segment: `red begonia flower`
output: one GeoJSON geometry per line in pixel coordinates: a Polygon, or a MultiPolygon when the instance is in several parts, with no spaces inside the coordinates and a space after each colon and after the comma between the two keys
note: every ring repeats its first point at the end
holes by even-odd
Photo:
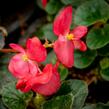
{"type": "Polygon", "coordinates": [[[38,67],[37,62],[41,62],[45,60],[46,58],[46,54],[47,56],[46,50],[42,44],[41,43],[39,39],[35,37],[28,39],[27,42],[26,47],[27,47],[25,51],[20,45],[14,44],[10,44],[10,47],[17,51],[21,52],[12,57],[12,59],[11,59],[8,67],[10,72],[12,73],[12,75],[18,79],[19,79],[17,84],[16,87],[18,90],[19,88],[24,92],[28,92],[31,88],[31,86],[26,84],[28,83],[28,81],[32,80],[30,79],[36,77],[39,68],[38,67]]]}
{"type": "Polygon", "coordinates": [[[22,52],[20,53],[19,53],[12,57],[12,58],[9,63],[9,67],[8,65],[9,70],[13,75],[14,76],[19,79],[25,78],[23,77],[30,75],[34,75],[32,76],[36,75],[37,71],[37,66],[36,66],[34,61],[32,61],[28,58],[24,49],[18,45],[16,44],[10,44],[11,47],[16,50],[17,50],[18,48],[19,52],[22,52]]]}
{"type": "Polygon", "coordinates": [[[72,20],[72,6],[68,6],[64,8],[59,12],[59,13],[55,19],[54,21],[53,28],[54,33],[58,36],[58,40],[56,42],[55,40],[54,46],[54,50],[56,54],[58,59],[59,59],[59,61],[67,67],[72,67],[74,62],[74,55],[73,57],[74,48],[79,49],[82,51],[85,51],[87,48],[84,42],[79,39],[86,35],[87,31],[87,27],[85,26],[78,26],[74,29],[71,31],[70,32],[70,27],[72,20]]]}
{"type": "Polygon", "coordinates": [[[47,0],[42,0],[42,4],[44,8],[45,8],[47,4],[47,0]]]}
{"type": "Polygon", "coordinates": [[[20,79],[23,78],[28,75],[32,75],[32,76],[36,75],[38,67],[36,64],[36,62],[41,62],[45,60],[46,58],[46,54],[47,56],[46,50],[42,44],[41,43],[39,39],[35,37],[28,39],[27,42],[27,49],[25,50],[20,46],[16,44],[10,44],[10,47],[14,49],[15,50],[19,51],[21,53],[19,53],[12,57],[12,59],[10,61],[9,66],[9,70],[15,77],[20,79]]]}
{"type": "Polygon", "coordinates": [[[60,85],[60,77],[57,71],[57,68],[52,66],[52,64],[47,64],[43,70],[43,71],[38,73],[34,78],[28,78],[28,79],[27,81],[23,80],[18,81],[18,82],[16,86],[17,89],[19,89],[24,92],[27,92],[31,89],[36,92],[43,95],[47,96],[53,94],[59,89],[60,85]]]}

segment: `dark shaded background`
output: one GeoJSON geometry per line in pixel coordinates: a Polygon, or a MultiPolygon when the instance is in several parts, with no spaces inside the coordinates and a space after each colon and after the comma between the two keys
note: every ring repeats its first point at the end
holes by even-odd
{"type": "Polygon", "coordinates": [[[45,12],[38,7],[36,3],[36,0],[1,0],[0,5],[0,26],[4,26],[7,30],[9,35],[8,36],[5,41],[6,43],[5,47],[8,47],[8,44],[14,42],[12,43],[17,43],[19,39],[22,27],[23,29],[24,27],[24,29],[29,27],[35,20],[43,16],[44,16],[45,12]],[[21,23],[21,20],[23,20],[23,23],[21,23]],[[25,25],[26,23],[26,27],[25,25]]]}

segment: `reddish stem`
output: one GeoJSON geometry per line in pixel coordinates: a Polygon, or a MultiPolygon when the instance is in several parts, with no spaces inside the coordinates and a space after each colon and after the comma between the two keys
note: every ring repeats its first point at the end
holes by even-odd
{"type": "MultiPolygon", "coordinates": [[[[18,52],[18,51],[11,49],[6,49],[8,48],[4,49],[0,49],[0,52],[5,53],[14,52],[14,53],[18,52]]],[[[53,43],[51,43],[49,44],[47,40],[44,45],[43,43],[43,46],[46,48],[50,47],[51,49],[53,47],[53,43]]],[[[25,48],[25,47],[24,46],[24,48],[25,48]]]]}
{"type": "Polygon", "coordinates": [[[0,52],[5,53],[16,52],[18,51],[11,49],[0,49],[0,52]]]}

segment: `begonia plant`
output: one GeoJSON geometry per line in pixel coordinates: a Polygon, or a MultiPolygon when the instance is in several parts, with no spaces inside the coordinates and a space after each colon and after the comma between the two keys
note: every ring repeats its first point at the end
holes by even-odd
{"type": "Polygon", "coordinates": [[[32,15],[26,15],[25,19],[20,16],[18,20],[20,26],[18,30],[19,31],[19,37],[17,40],[17,36],[14,32],[14,38],[12,33],[7,34],[10,29],[0,26],[0,55],[1,59],[0,66],[0,96],[1,94],[0,103],[0,109],[109,109],[109,97],[104,95],[107,94],[108,96],[108,90],[107,85],[109,80],[109,30],[109,5],[108,0],[37,0],[36,5],[33,6],[33,3],[31,6],[35,7],[30,13],[32,12],[32,15]],[[30,20],[23,21],[28,18],[30,20]],[[31,20],[35,20],[30,24],[31,20]],[[99,103],[101,101],[104,103],[99,103]],[[103,90],[106,88],[107,90],[103,90]],[[36,7],[38,6],[41,8],[36,7]]]}

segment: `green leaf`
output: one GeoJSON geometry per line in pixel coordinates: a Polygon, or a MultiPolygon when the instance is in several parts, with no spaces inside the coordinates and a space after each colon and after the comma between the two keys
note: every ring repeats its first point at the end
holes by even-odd
{"type": "Polygon", "coordinates": [[[84,52],[76,51],[74,53],[74,65],[75,67],[80,69],[88,67],[94,60],[97,55],[96,51],[92,50],[94,51],[90,50],[88,50],[84,52]]]}
{"type": "Polygon", "coordinates": [[[84,3],[77,8],[76,13],[74,19],[75,24],[80,25],[84,25],[89,26],[95,23],[99,22],[103,22],[103,23],[107,21],[109,17],[109,11],[108,13],[109,9],[109,5],[103,0],[99,0],[99,3],[98,0],[91,0],[89,1],[88,1],[84,3]]]}
{"type": "Polygon", "coordinates": [[[101,77],[105,80],[109,81],[109,67],[100,71],[101,77]]]}
{"type": "Polygon", "coordinates": [[[0,61],[0,92],[2,88],[2,87],[9,82],[15,80],[11,73],[8,71],[8,67],[9,61],[12,56],[12,54],[8,53],[10,54],[6,53],[8,54],[3,54],[5,55],[1,56],[0,61]]]}
{"type": "Polygon", "coordinates": [[[66,68],[62,65],[59,66],[59,71],[61,79],[61,81],[65,80],[67,77],[69,73],[67,68],[66,68]]]}
{"type": "Polygon", "coordinates": [[[91,29],[91,32],[90,30],[87,36],[86,39],[87,46],[91,49],[96,49],[101,48],[108,44],[109,42],[109,25],[105,25],[104,28],[95,28],[91,29]]]}
{"type": "Polygon", "coordinates": [[[73,2],[76,2],[72,0],[61,0],[62,3],[66,5],[73,4],[73,2]]]}
{"type": "Polygon", "coordinates": [[[108,103],[106,104],[102,103],[98,103],[96,104],[88,104],[84,107],[81,109],[109,109],[109,104],[108,103]]]}
{"type": "Polygon", "coordinates": [[[107,45],[99,49],[97,49],[97,51],[98,55],[103,56],[109,56],[109,44],[107,44],[107,45]]]}
{"type": "Polygon", "coordinates": [[[72,108],[75,109],[81,109],[84,104],[86,98],[88,94],[88,87],[84,81],[78,80],[70,80],[63,82],[63,83],[58,93],[56,94],[60,95],[64,95],[72,92],[74,96],[74,102],[72,108]]]}
{"type": "Polygon", "coordinates": [[[52,26],[51,22],[50,24],[47,24],[42,27],[42,32],[43,30],[44,35],[43,39],[47,38],[47,39],[51,41],[51,42],[57,39],[58,38],[54,35],[52,27],[52,26]]]}
{"type": "Polygon", "coordinates": [[[12,57],[13,55],[14,57],[14,53],[7,53],[3,55],[0,57],[0,66],[6,65],[10,63],[9,62],[12,57]]]}
{"type": "Polygon", "coordinates": [[[95,109],[109,109],[109,104],[97,103],[99,104],[97,104],[95,109]]]}
{"type": "Polygon", "coordinates": [[[2,96],[3,103],[10,109],[26,109],[27,106],[32,97],[32,93],[31,92],[29,93],[23,93],[17,90],[16,90],[15,86],[15,82],[11,82],[11,83],[6,84],[3,88],[1,92],[2,96]]]}
{"type": "Polygon", "coordinates": [[[6,108],[3,103],[2,99],[0,97],[0,109],[6,109],[6,108]]]}
{"type": "Polygon", "coordinates": [[[46,8],[45,9],[45,10],[47,13],[52,15],[57,13],[62,6],[62,5],[59,0],[50,0],[47,4],[46,8]]]}
{"type": "Polygon", "coordinates": [[[49,63],[55,64],[56,62],[56,56],[53,50],[49,52],[46,59],[43,63],[45,65],[49,63]]]}
{"type": "Polygon", "coordinates": [[[1,32],[0,35],[0,49],[2,49],[3,48],[5,44],[5,40],[4,36],[1,35],[1,32]]]}
{"type": "Polygon", "coordinates": [[[106,57],[101,60],[100,61],[100,66],[102,70],[108,68],[109,66],[109,58],[107,57],[106,57]]]}
{"type": "Polygon", "coordinates": [[[53,22],[54,18],[54,16],[49,14],[47,16],[47,21],[49,22],[53,22]]]}
{"type": "Polygon", "coordinates": [[[80,5],[86,1],[89,1],[87,0],[61,0],[62,3],[66,5],[70,5],[69,4],[73,6],[74,7],[76,7],[80,5]]]}
{"type": "Polygon", "coordinates": [[[0,92],[2,88],[2,87],[9,82],[15,80],[15,77],[14,79],[12,75],[8,70],[8,69],[6,65],[5,65],[1,67],[0,68],[0,92]]]}
{"type": "Polygon", "coordinates": [[[36,0],[36,4],[42,9],[44,9],[42,5],[42,0],[36,0]]]}
{"type": "Polygon", "coordinates": [[[85,106],[81,109],[95,109],[95,107],[93,105],[89,104],[85,106]]]}
{"type": "Polygon", "coordinates": [[[53,98],[53,99],[46,102],[42,105],[42,109],[72,109],[72,105],[73,103],[74,97],[72,93],[69,93],[69,94],[61,96],[59,96],[55,98],[53,98]]]}
{"type": "MultiPolygon", "coordinates": [[[[35,32],[34,31],[33,36],[37,36],[39,39],[43,38],[44,34],[43,29],[42,31],[42,26],[38,28],[37,28],[35,32]]],[[[25,39],[27,39],[26,37],[25,39]]],[[[19,42],[20,42],[20,41],[19,40],[19,42]]]]}

